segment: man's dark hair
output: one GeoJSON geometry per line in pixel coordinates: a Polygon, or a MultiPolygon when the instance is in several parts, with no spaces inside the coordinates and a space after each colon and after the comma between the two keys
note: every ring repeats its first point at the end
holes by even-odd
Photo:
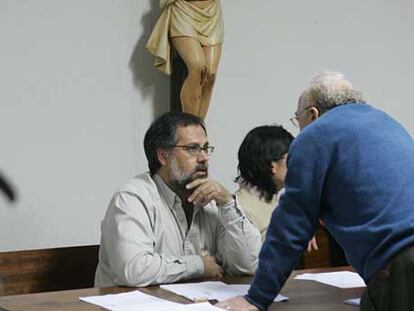
{"type": "Polygon", "coordinates": [[[258,126],[248,133],[239,147],[238,156],[238,167],[239,175],[236,179],[236,181],[257,187],[261,197],[262,197],[269,203],[278,190],[272,178],[271,166],[271,162],[279,160],[288,152],[290,145],[294,138],[291,134],[281,126],[275,125],[258,126]]]}
{"type": "Polygon", "coordinates": [[[196,116],[188,113],[180,112],[168,112],[155,119],[146,133],[144,139],[144,148],[151,174],[155,174],[161,166],[161,164],[158,160],[157,153],[158,148],[169,149],[176,144],[178,139],[177,132],[178,127],[183,127],[191,125],[200,125],[207,134],[203,120],[196,116]]]}

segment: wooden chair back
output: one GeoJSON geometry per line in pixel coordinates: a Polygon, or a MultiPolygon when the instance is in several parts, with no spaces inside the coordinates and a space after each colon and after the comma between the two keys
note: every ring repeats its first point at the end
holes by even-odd
{"type": "Polygon", "coordinates": [[[325,268],[331,267],[344,266],[349,265],[346,260],[345,255],[342,249],[338,244],[333,238],[325,227],[319,226],[315,234],[318,246],[318,251],[313,251],[309,253],[305,251],[296,269],[302,269],[325,268]]]}
{"type": "Polygon", "coordinates": [[[29,250],[6,252],[0,252],[0,295],[7,295],[22,294],[70,289],[93,287],[95,270],[98,262],[98,257],[99,245],[92,245],[88,246],[83,246],[56,248],[50,249],[29,250]]]}

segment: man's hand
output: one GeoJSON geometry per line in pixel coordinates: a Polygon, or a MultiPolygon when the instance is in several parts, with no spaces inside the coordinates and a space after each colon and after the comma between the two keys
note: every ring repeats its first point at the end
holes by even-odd
{"type": "Polygon", "coordinates": [[[215,306],[226,310],[235,311],[259,311],[259,309],[253,305],[248,302],[243,296],[238,296],[227,300],[226,300],[215,305],[215,306]]]}
{"type": "Polygon", "coordinates": [[[202,258],[204,266],[204,277],[209,278],[222,278],[224,273],[222,267],[216,263],[215,258],[211,256],[207,255],[206,256],[202,256],[202,258]]]}
{"type": "Polygon", "coordinates": [[[224,188],[221,184],[214,180],[209,178],[204,178],[202,179],[197,179],[186,185],[187,190],[195,189],[192,193],[188,198],[189,202],[195,205],[199,204],[204,205],[212,200],[216,201],[218,207],[224,206],[230,203],[233,199],[231,193],[224,188]]]}
{"type": "Polygon", "coordinates": [[[316,238],[314,235],[313,237],[308,243],[307,250],[309,253],[313,250],[317,251],[318,249],[317,240],[316,242],[316,238]]]}

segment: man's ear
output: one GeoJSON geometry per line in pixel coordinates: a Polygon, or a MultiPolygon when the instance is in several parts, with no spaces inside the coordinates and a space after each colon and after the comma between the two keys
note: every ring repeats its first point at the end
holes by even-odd
{"type": "Polygon", "coordinates": [[[316,107],[312,107],[309,110],[310,115],[311,113],[311,120],[313,121],[317,119],[319,116],[320,118],[320,113],[318,108],[316,107]]]}
{"type": "Polygon", "coordinates": [[[160,148],[156,151],[158,160],[161,164],[163,166],[167,165],[169,156],[167,150],[160,148]]]}

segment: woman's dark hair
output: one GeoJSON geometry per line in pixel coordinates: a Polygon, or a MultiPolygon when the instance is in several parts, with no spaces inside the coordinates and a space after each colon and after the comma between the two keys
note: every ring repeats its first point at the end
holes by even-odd
{"type": "Polygon", "coordinates": [[[290,145],[294,138],[291,134],[281,126],[275,125],[258,126],[248,133],[239,147],[238,156],[238,170],[239,174],[236,178],[236,181],[257,187],[261,197],[263,197],[268,203],[272,199],[274,194],[276,194],[278,190],[273,180],[271,170],[271,162],[279,160],[288,152],[290,145]]]}
{"type": "Polygon", "coordinates": [[[196,116],[188,113],[180,112],[168,112],[155,119],[146,133],[144,139],[144,148],[151,174],[155,174],[162,164],[158,161],[157,152],[158,148],[169,149],[177,143],[177,130],[179,126],[200,125],[206,133],[206,129],[203,120],[196,116]]]}

